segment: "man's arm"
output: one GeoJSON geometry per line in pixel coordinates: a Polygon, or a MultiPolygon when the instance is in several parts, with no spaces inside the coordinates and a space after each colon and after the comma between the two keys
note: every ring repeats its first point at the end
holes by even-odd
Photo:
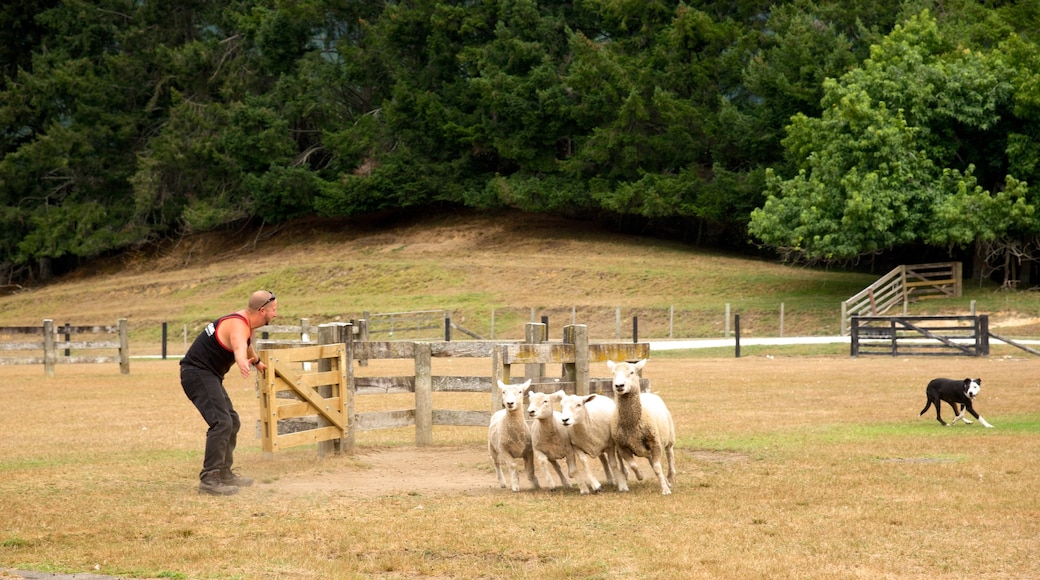
{"type": "Polygon", "coordinates": [[[245,378],[248,378],[250,371],[250,360],[255,354],[251,355],[252,348],[249,342],[252,332],[247,323],[236,318],[232,318],[225,321],[223,325],[228,327],[228,339],[235,357],[236,363],[240,370],[241,375],[245,378]]]}

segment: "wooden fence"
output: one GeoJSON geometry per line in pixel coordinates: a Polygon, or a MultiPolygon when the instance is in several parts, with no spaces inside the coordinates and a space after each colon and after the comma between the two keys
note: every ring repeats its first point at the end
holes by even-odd
{"type": "Polygon", "coordinates": [[[24,327],[16,326],[0,327],[0,336],[6,340],[0,340],[0,350],[11,354],[0,359],[0,365],[31,364],[43,364],[47,377],[54,377],[56,363],[119,363],[121,374],[129,374],[128,324],[126,319],[120,319],[116,326],[73,326],[67,323],[62,326],[55,326],[52,319],[44,319],[42,326],[24,327]],[[98,355],[93,353],[113,349],[117,351],[115,355],[98,355]],[[86,354],[81,353],[73,354],[73,349],[90,353],[86,354]],[[85,340],[72,340],[74,336],[85,340]]]}
{"type": "Polygon", "coordinates": [[[988,315],[973,316],[879,316],[853,317],[850,332],[851,356],[878,354],[895,356],[902,355],[939,355],[988,356],[990,348],[988,315]]]}
{"type": "MultiPolygon", "coordinates": [[[[531,323],[526,330],[531,342],[506,344],[486,341],[438,342],[360,341],[352,324],[336,323],[319,326],[320,342],[344,347],[343,388],[338,390],[327,383],[333,376],[329,373],[317,382],[295,370],[269,372],[261,386],[262,413],[271,420],[261,431],[265,453],[302,443],[319,442],[319,453],[354,449],[357,432],[415,426],[415,444],[422,446],[433,444],[433,425],[487,427],[493,412],[502,406],[496,380],[515,382],[511,368],[514,364],[524,364],[524,377],[532,379],[532,390],[551,392],[561,389],[571,393],[610,392],[610,379],[589,379],[589,364],[609,360],[632,360],[649,357],[649,343],[589,344],[587,326],[575,325],[565,327],[563,342],[545,342],[543,324],[531,323]],[[489,358],[489,373],[485,376],[435,376],[432,372],[432,358],[489,358]],[[414,374],[406,376],[355,377],[353,362],[377,359],[408,359],[414,362],[414,374]],[[398,410],[356,413],[354,401],[356,395],[413,394],[415,407],[398,410]],[[467,392],[488,394],[488,407],[483,410],[434,409],[433,392],[467,392]],[[277,422],[304,414],[300,401],[309,403],[318,419],[312,430],[283,435],[277,422]],[[317,407],[343,408],[348,422],[340,429],[327,429],[335,423],[317,407]],[[546,377],[545,367],[560,364],[564,374],[559,377],[546,377]],[[281,401],[275,396],[277,391],[297,391],[293,399],[281,401]],[[314,394],[300,392],[288,383],[307,386],[314,394]],[[275,375],[288,377],[286,381],[274,381],[275,375]]],[[[262,350],[260,355],[270,367],[284,361],[297,364],[305,359],[293,352],[313,347],[262,350]]],[[[648,390],[649,382],[644,379],[643,388],[648,390]]]]}
{"type": "Polygon", "coordinates": [[[903,310],[902,314],[906,315],[908,302],[915,300],[945,297],[960,297],[962,292],[962,266],[960,262],[945,262],[928,264],[902,265],[894,269],[863,290],[841,304],[841,335],[849,335],[851,319],[856,316],[880,316],[897,306],[902,305],[903,310]]]}

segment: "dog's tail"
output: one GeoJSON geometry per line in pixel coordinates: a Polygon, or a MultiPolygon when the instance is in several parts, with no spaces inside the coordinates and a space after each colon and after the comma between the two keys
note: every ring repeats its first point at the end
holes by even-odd
{"type": "Polygon", "coordinates": [[[924,415],[924,413],[928,411],[932,404],[932,403],[931,399],[929,399],[924,407],[919,414],[919,417],[924,415]]]}

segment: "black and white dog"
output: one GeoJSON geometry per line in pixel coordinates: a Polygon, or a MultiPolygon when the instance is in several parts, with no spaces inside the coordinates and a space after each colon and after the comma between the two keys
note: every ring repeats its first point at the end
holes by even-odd
{"type": "Polygon", "coordinates": [[[918,416],[922,416],[933,405],[935,405],[937,420],[946,427],[953,424],[962,419],[967,425],[973,422],[964,417],[965,410],[976,418],[985,427],[989,428],[993,427],[973,409],[973,400],[979,393],[981,386],[981,378],[972,379],[968,378],[961,380],[942,378],[937,378],[930,381],[926,389],[927,403],[918,416]],[[949,425],[941,418],[940,404],[944,401],[951,405],[956,416],[949,425]]]}

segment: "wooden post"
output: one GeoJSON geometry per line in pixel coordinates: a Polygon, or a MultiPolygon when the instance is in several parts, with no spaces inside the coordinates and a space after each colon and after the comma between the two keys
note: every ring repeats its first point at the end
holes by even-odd
{"type": "Polygon", "coordinates": [[[54,377],[56,360],[55,341],[55,334],[54,324],[52,319],[44,319],[43,324],[43,331],[44,357],[45,373],[47,377],[54,377]]]}
{"type": "Polygon", "coordinates": [[[741,354],[740,343],[740,315],[736,314],[734,317],[735,343],[735,358],[740,358],[741,354]]]}
{"type": "Polygon", "coordinates": [[[588,330],[587,325],[571,325],[565,327],[563,341],[574,346],[575,362],[571,364],[564,364],[566,381],[575,383],[575,394],[584,395],[589,394],[590,377],[589,372],[589,353],[588,330]]]}
{"type": "Polygon", "coordinates": [[[989,333],[989,324],[988,315],[982,315],[977,318],[976,341],[977,341],[976,356],[989,356],[990,352],[989,333]]]}
{"type": "MultiPolygon", "coordinates": [[[[343,412],[347,427],[342,438],[338,440],[327,440],[318,443],[318,456],[322,457],[330,453],[339,454],[353,447],[352,431],[353,427],[353,403],[352,346],[351,342],[352,330],[352,324],[338,322],[318,325],[318,343],[323,345],[344,343],[345,347],[345,354],[340,364],[332,365],[332,359],[319,359],[318,372],[326,372],[334,370],[339,372],[340,376],[341,392],[337,394],[344,400],[343,412]]],[[[332,385],[324,385],[317,388],[321,397],[328,398],[334,395],[332,385]]],[[[319,426],[329,426],[328,421],[319,416],[319,426]]]]}
{"type": "MultiPolygon", "coordinates": [[[[850,328],[850,357],[859,357],[859,317],[852,317],[850,328]]],[[[844,308],[844,302],[843,304],[843,310],[844,308]]]]}
{"type": "MultiPolygon", "coordinates": [[[[525,343],[534,344],[540,344],[544,342],[545,330],[545,325],[540,323],[532,323],[525,324],[525,343]]],[[[525,379],[530,379],[534,382],[538,382],[539,378],[545,376],[545,365],[540,363],[529,363],[525,365],[525,379]]]]}
{"type": "Polygon", "coordinates": [[[124,318],[118,321],[120,349],[120,370],[121,374],[130,374],[129,342],[128,337],[128,320],[124,318]]]}
{"type": "MultiPolygon", "coordinates": [[[[320,324],[318,331],[318,343],[323,345],[336,343],[338,338],[336,334],[336,328],[330,324],[320,324]]],[[[336,453],[338,446],[334,440],[326,440],[317,442],[317,449],[318,457],[324,457],[327,455],[336,453]]],[[[333,394],[331,385],[322,385],[317,387],[318,396],[325,399],[330,398],[333,394]]],[[[318,372],[328,372],[332,370],[331,360],[322,358],[318,362],[318,372]]],[[[318,415],[318,427],[326,427],[330,425],[329,421],[320,415],[318,415]]],[[[306,362],[304,369],[306,370],[306,362]]]]}
{"type": "Polygon", "coordinates": [[[274,371],[272,367],[270,351],[262,350],[257,353],[260,360],[267,366],[268,370],[264,375],[258,375],[257,380],[259,385],[260,399],[262,455],[264,459],[273,459],[278,433],[278,424],[275,395],[273,388],[274,371]]]}
{"type": "Polygon", "coordinates": [[[356,442],[355,399],[356,390],[354,372],[354,363],[355,341],[360,330],[367,341],[367,320],[363,320],[360,329],[352,324],[341,323],[341,338],[346,345],[344,379],[345,414],[347,425],[344,437],[341,441],[341,450],[349,453],[354,451],[356,442]]]}
{"type": "MultiPolygon", "coordinates": [[[[356,330],[351,335],[359,341],[362,342],[369,342],[369,336],[368,315],[366,312],[366,318],[364,318],[355,322],[356,330]]],[[[368,363],[367,359],[363,360],[358,360],[358,366],[367,367],[368,363]]]]}
{"type": "Polygon", "coordinates": [[[510,364],[506,364],[506,345],[498,345],[493,348],[492,355],[492,368],[491,409],[492,413],[503,408],[501,394],[498,385],[498,380],[509,385],[511,378],[510,364]]]}
{"type": "Polygon", "coordinates": [[[417,446],[428,446],[433,444],[432,421],[432,378],[431,347],[430,343],[414,343],[415,385],[415,437],[417,446]]]}

